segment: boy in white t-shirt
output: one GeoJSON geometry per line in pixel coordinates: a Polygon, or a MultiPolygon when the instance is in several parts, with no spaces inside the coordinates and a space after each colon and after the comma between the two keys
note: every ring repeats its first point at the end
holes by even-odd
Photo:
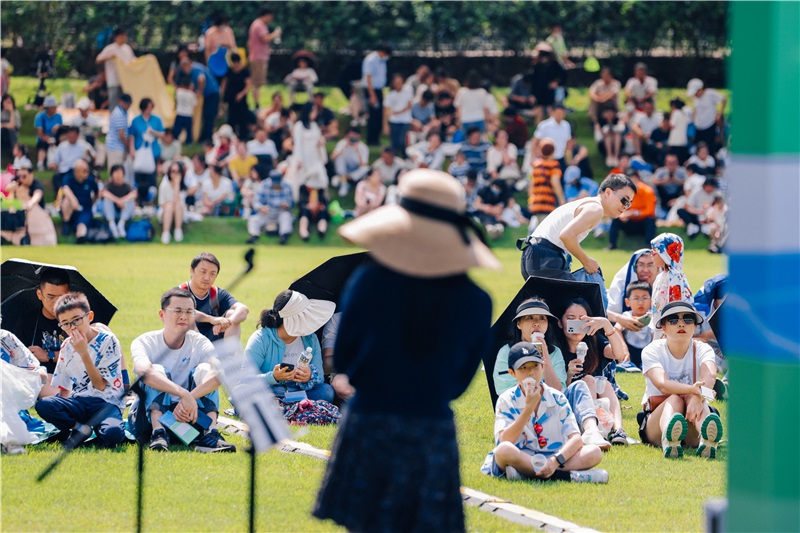
{"type": "Polygon", "coordinates": [[[284,82],[289,88],[289,95],[291,103],[295,103],[295,92],[307,92],[309,102],[312,99],[315,85],[319,80],[317,74],[313,68],[311,68],[309,60],[300,56],[297,60],[296,68],[285,77],[284,82]]]}
{"type": "Polygon", "coordinates": [[[481,468],[482,473],[496,477],[504,476],[509,480],[532,479],[549,479],[582,482],[608,483],[608,472],[600,469],[589,470],[602,461],[602,450],[597,446],[583,444],[577,422],[566,398],[561,392],[546,385],[543,380],[543,358],[533,343],[521,342],[511,347],[508,357],[508,373],[517,380],[517,386],[507,390],[497,399],[494,431],[496,447],[488,454],[481,468]]]}
{"type": "MultiPolygon", "coordinates": [[[[651,306],[652,289],[648,281],[636,281],[630,283],[626,288],[625,306],[629,308],[620,314],[626,317],[635,318],[645,326],[649,323],[649,313],[651,306]]],[[[641,352],[653,339],[653,329],[644,327],[638,331],[623,328],[618,322],[614,327],[622,333],[630,354],[629,358],[617,366],[618,370],[625,372],[641,372],[641,352]]]]}
{"type": "Polygon", "coordinates": [[[65,443],[65,447],[75,447],[87,439],[93,430],[103,445],[113,447],[123,442],[125,436],[122,418],[124,388],[121,368],[122,352],[118,339],[111,331],[91,325],[94,315],[84,294],[76,292],[70,292],[60,297],[55,305],[55,313],[61,328],[70,336],[63,343],[50,385],[59,389],[59,395],[40,399],[36,404],[36,410],[41,417],[63,431],[72,430],[72,434],[65,443]]]}
{"type": "Polygon", "coordinates": [[[193,134],[193,121],[194,109],[198,102],[197,94],[191,89],[190,80],[184,77],[175,92],[176,106],[176,115],[172,131],[173,137],[179,141],[182,130],[186,132],[184,144],[188,145],[192,144],[193,134]]]}

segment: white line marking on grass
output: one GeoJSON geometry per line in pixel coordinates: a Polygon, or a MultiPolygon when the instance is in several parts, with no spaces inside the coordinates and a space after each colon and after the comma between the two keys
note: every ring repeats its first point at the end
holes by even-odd
{"type": "MultiPolygon", "coordinates": [[[[481,510],[517,524],[557,533],[593,533],[595,530],[577,525],[559,518],[514,504],[505,499],[483,493],[467,487],[461,487],[461,491],[463,503],[467,505],[476,506],[481,510]]],[[[291,440],[283,440],[277,448],[284,453],[294,453],[304,455],[325,461],[329,460],[332,452],[308,444],[291,440]]],[[[247,425],[243,422],[222,416],[218,416],[218,425],[230,433],[235,433],[247,439],[247,425]]]]}

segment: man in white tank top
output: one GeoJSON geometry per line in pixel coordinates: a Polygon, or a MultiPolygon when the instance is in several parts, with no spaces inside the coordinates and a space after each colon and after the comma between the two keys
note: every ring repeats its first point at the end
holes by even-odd
{"type": "Polygon", "coordinates": [[[524,280],[533,275],[548,277],[558,277],[570,279],[570,269],[571,257],[578,258],[587,273],[594,274],[599,270],[599,264],[584,251],[580,245],[581,241],[594,229],[598,226],[604,217],[617,218],[630,207],[632,199],[636,192],[636,186],[627,176],[620,174],[611,174],[601,184],[597,196],[574,201],[560,206],[547,216],[526,240],[518,242],[518,246],[523,252],[521,263],[521,270],[524,280]]]}

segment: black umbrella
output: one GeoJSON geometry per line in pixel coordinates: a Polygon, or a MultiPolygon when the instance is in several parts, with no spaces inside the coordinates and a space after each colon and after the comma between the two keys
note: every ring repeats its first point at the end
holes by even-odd
{"type": "Polygon", "coordinates": [[[483,361],[493,407],[496,402],[498,396],[495,389],[492,375],[498,351],[509,341],[509,334],[514,316],[517,308],[525,299],[533,297],[540,297],[547,303],[552,314],[558,317],[562,316],[570,300],[577,298],[583,298],[589,303],[591,316],[606,316],[599,284],[562,279],[556,279],[534,276],[530,276],[491,328],[493,342],[489,351],[484,354],[483,361]]]}
{"type": "Polygon", "coordinates": [[[95,315],[95,321],[108,325],[118,309],[102,294],[74,267],[66,265],[55,265],[40,263],[15,258],[4,261],[0,267],[0,292],[2,296],[2,315],[8,317],[24,314],[34,314],[40,310],[42,305],[36,294],[36,290],[39,286],[42,273],[50,269],[56,269],[65,272],[69,278],[71,291],[77,291],[85,294],[95,315]]]}
{"type": "Polygon", "coordinates": [[[338,304],[345,285],[351,274],[361,265],[372,261],[366,251],[353,254],[333,257],[292,283],[289,288],[302,293],[310,299],[315,299],[332,301],[338,304]]]}

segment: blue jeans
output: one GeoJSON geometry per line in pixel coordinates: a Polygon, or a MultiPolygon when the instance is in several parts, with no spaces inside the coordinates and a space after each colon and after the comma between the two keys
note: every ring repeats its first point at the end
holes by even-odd
{"type": "MultiPolygon", "coordinates": [[[[172,411],[179,401],[178,398],[145,385],[145,404],[149,418],[151,410],[156,409],[162,412],[172,411]]],[[[214,391],[203,397],[197,400],[198,409],[206,413],[219,412],[219,392],[216,388],[214,391]]],[[[197,385],[195,379],[195,373],[198,372],[198,380],[202,381],[202,377],[199,372],[201,368],[203,373],[210,371],[210,366],[205,363],[201,363],[192,373],[187,390],[192,391],[197,385]]],[[[153,371],[162,372],[171,380],[171,374],[160,365],[153,365],[153,371]]]]}
{"type": "Polygon", "coordinates": [[[60,396],[51,396],[37,400],[35,408],[40,417],[63,431],[71,429],[78,423],[84,424],[94,417],[99,418],[99,422],[94,424],[92,428],[101,442],[108,446],[115,446],[123,442],[125,435],[120,409],[100,398],[95,397],[75,396],[68,398],[64,398],[60,396]]]}
{"type": "Polygon", "coordinates": [[[578,424],[582,428],[584,421],[589,418],[597,418],[594,402],[587,384],[581,380],[572,382],[563,392],[573,410],[578,424]]]}
{"type": "Polygon", "coordinates": [[[390,132],[390,143],[394,152],[398,157],[405,158],[407,134],[410,128],[410,124],[404,123],[393,123],[389,122],[390,132]]]}
{"type": "Polygon", "coordinates": [[[135,209],[135,205],[133,200],[126,201],[123,209],[118,208],[116,204],[111,201],[103,198],[101,202],[102,208],[102,212],[105,219],[110,222],[113,222],[118,219],[122,221],[126,221],[132,218],[135,209]]]}
{"type": "Polygon", "coordinates": [[[193,140],[193,117],[189,116],[184,116],[176,115],[173,127],[173,137],[178,140],[181,132],[186,131],[186,137],[184,143],[186,145],[192,144],[193,140]]]}
{"type": "MultiPolygon", "coordinates": [[[[332,403],[334,398],[334,390],[331,385],[324,383],[320,383],[311,389],[304,391],[309,399],[314,401],[323,400],[332,403]]],[[[281,384],[270,387],[277,398],[282,398],[286,395],[286,390],[281,384]]],[[[300,390],[299,388],[290,386],[290,392],[300,390]]]]}
{"type": "Polygon", "coordinates": [[[199,141],[201,142],[212,139],[213,130],[219,107],[220,95],[217,93],[215,94],[204,95],[204,99],[202,113],[202,127],[199,141]]]}
{"type": "Polygon", "coordinates": [[[485,120],[479,120],[481,121],[467,122],[463,123],[461,130],[463,131],[465,140],[468,134],[468,130],[473,127],[477,127],[481,133],[484,133],[486,129],[486,125],[485,120]]]}

